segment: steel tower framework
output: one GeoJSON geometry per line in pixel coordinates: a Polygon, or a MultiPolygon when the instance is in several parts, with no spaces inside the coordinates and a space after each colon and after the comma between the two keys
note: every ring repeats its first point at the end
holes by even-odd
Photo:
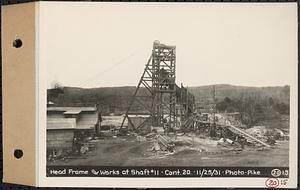
{"type": "Polygon", "coordinates": [[[176,85],[175,81],[176,73],[176,47],[162,44],[157,41],[153,42],[153,48],[152,53],[146,65],[143,73],[140,79],[132,98],[123,120],[122,127],[126,118],[130,124],[136,130],[148,124],[155,126],[172,128],[176,127],[176,85]],[[133,108],[137,105],[142,106],[144,111],[143,114],[150,115],[143,122],[137,125],[132,122],[129,116],[141,114],[141,113],[133,108]],[[142,89],[146,89],[147,93],[142,89]]]}

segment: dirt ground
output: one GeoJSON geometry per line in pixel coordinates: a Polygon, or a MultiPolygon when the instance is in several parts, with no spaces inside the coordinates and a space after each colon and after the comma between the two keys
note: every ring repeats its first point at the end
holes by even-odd
{"type": "Polygon", "coordinates": [[[178,137],[175,142],[175,152],[171,154],[167,154],[164,152],[155,152],[151,150],[153,143],[152,141],[137,141],[136,137],[127,137],[108,138],[106,139],[99,139],[95,141],[96,146],[95,150],[89,152],[85,155],[77,156],[63,160],[57,160],[54,162],[48,162],[48,165],[58,165],[109,166],[244,166],[255,167],[282,166],[280,167],[288,166],[289,141],[278,141],[276,145],[271,149],[263,150],[246,146],[244,150],[240,151],[236,151],[229,147],[230,148],[219,147],[215,141],[204,139],[189,137],[178,137]]]}

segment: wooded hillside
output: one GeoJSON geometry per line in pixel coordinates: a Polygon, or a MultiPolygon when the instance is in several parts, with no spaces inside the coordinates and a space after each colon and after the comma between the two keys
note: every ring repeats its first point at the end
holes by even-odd
{"type": "MultiPolygon", "coordinates": [[[[135,88],[131,86],[125,86],[123,87],[114,87],[92,88],[87,89],[83,88],[69,87],[58,87],[54,89],[49,89],[47,93],[48,102],[49,100],[60,106],[93,106],[98,103],[104,113],[110,113],[114,112],[121,115],[127,108],[135,88]]],[[[260,101],[266,99],[272,101],[276,104],[289,105],[289,96],[290,90],[289,86],[267,87],[252,87],[236,86],[224,84],[215,85],[216,93],[216,101],[220,104],[224,103],[224,99],[228,98],[232,101],[237,101],[242,98],[245,99],[251,97],[254,101],[258,100],[260,101]]],[[[190,87],[187,89],[195,96],[196,102],[200,102],[202,104],[208,104],[212,102],[212,93],[213,85],[208,86],[190,87]]],[[[143,94],[147,93],[145,89],[142,89],[139,93],[143,94]]]]}

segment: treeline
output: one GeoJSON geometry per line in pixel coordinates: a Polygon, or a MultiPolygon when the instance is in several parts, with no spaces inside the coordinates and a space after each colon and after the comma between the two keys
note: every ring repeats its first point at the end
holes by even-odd
{"type": "Polygon", "coordinates": [[[289,100],[290,88],[288,85],[283,86],[263,87],[257,87],[237,86],[225,84],[218,84],[216,85],[212,85],[196,87],[189,87],[189,92],[193,93],[195,97],[197,102],[212,102],[212,90],[214,86],[216,92],[215,96],[217,100],[222,100],[226,97],[228,97],[233,100],[234,99],[240,99],[240,97],[247,97],[245,96],[257,97],[262,98],[262,99],[271,97],[277,102],[281,102],[287,104],[289,104],[289,100]]]}
{"type": "MultiPolygon", "coordinates": [[[[52,88],[47,90],[47,101],[50,101],[59,106],[93,106],[98,105],[100,108],[103,114],[107,114],[111,113],[120,114],[124,113],[127,109],[133,93],[136,87],[116,87],[94,88],[86,89],[82,88],[68,87],[59,87],[52,88]]],[[[139,95],[144,95],[146,92],[143,88],[139,95]]],[[[134,109],[140,109],[138,106],[134,109]]]]}
{"type": "MultiPolygon", "coordinates": [[[[261,116],[274,115],[275,113],[284,114],[289,114],[289,86],[275,87],[244,87],[228,85],[215,85],[216,93],[216,99],[218,103],[217,107],[220,112],[241,112],[244,122],[253,124],[259,121],[261,116]]],[[[52,102],[59,106],[94,106],[98,104],[104,114],[111,113],[121,114],[125,112],[129,105],[129,103],[136,88],[134,86],[112,87],[90,88],[63,87],[58,84],[53,87],[53,89],[47,89],[47,100],[52,102]]],[[[190,87],[189,86],[188,91],[195,96],[196,102],[200,102],[203,106],[212,102],[212,93],[213,85],[208,86],[190,87]]],[[[143,107],[138,104],[133,104],[133,109],[135,110],[142,111],[143,107]]],[[[138,95],[143,96],[147,94],[147,90],[142,88],[138,95]]],[[[143,102],[147,104],[147,99],[143,102]]]]}
{"type": "Polygon", "coordinates": [[[240,98],[236,99],[231,99],[227,97],[226,97],[221,101],[216,104],[216,107],[217,111],[222,112],[228,112],[230,113],[235,112],[239,112],[240,114],[242,123],[246,124],[247,125],[253,125],[257,124],[262,120],[268,117],[274,117],[279,114],[288,115],[290,109],[289,104],[284,103],[277,100],[275,100],[271,97],[264,97],[264,98],[257,96],[246,96],[248,97],[241,96],[240,98]]]}

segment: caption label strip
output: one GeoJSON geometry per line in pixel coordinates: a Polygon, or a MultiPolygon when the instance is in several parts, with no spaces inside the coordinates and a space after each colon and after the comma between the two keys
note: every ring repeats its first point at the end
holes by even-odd
{"type": "Polygon", "coordinates": [[[47,166],[47,177],[266,177],[285,178],[289,178],[289,168],[287,167],[226,167],[104,167],[82,166],[47,166]]]}

